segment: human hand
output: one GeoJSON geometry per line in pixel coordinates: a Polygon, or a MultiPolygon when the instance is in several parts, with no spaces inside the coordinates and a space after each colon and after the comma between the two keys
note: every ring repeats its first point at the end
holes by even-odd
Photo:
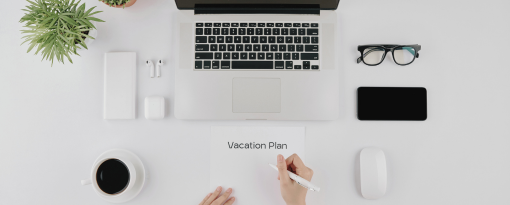
{"type": "Polygon", "coordinates": [[[277,155],[277,166],[279,173],[278,180],[280,180],[280,184],[281,194],[283,198],[287,205],[306,205],[305,199],[308,190],[300,185],[289,177],[287,170],[292,172],[301,177],[309,181],[311,181],[313,174],[313,170],[305,166],[304,164],[297,154],[293,154],[285,160],[282,155],[277,155]]]}
{"type": "Polygon", "coordinates": [[[232,192],[232,190],[231,188],[227,189],[225,193],[223,195],[219,196],[221,192],[222,188],[220,185],[213,193],[209,193],[202,201],[199,205],[222,205],[224,202],[224,205],[231,205],[234,203],[235,199],[235,197],[231,197],[229,200],[228,198],[232,192]]]}

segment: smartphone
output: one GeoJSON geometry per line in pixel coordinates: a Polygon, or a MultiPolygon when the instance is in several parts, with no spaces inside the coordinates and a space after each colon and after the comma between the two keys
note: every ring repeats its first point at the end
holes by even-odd
{"type": "Polygon", "coordinates": [[[391,120],[414,121],[423,121],[427,119],[427,92],[425,88],[421,87],[359,87],[357,91],[357,116],[359,120],[391,120]]]}

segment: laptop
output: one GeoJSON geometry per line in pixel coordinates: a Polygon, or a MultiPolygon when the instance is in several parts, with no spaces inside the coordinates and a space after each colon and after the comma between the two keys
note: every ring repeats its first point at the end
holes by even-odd
{"type": "Polygon", "coordinates": [[[340,0],[176,0],[176,5],[180,10],[178,20],[180,22],[178,34],[179,41],[178,66],[175,70],[175,115],[177,119],[194,120],[333,120],[339,117],[339,84],[340,74],[336,59],[337,16],[335,10],[338,6],[340,0]]]}

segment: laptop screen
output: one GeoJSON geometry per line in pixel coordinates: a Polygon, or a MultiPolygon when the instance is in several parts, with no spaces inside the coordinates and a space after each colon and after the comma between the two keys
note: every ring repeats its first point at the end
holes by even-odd
{"type": "Polygon", "coordinates": [[[176,4],[179,9],[194,9],[196,4],[267,4],[265,5],[272,4],[277,4],[281,5],[290,4],[306,4],[310,5],[311,4],[320,5],[320,9],[325,9],[332,10],[337,9],[339,0],[175,0],[176,4]]]}

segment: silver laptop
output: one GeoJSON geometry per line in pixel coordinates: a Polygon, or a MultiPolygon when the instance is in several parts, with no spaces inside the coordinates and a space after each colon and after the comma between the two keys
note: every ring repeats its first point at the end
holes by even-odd
{"type": "Polygon", "coordinates": [[[176,0],[177,7],[181,10],[179,14],[179,62],[175,72],[175,115],[177,119],[200,120],[335,120],[339,114],[339,84],[340,74],[336,59],[337,17],[335,11],[338,5],[339,0],[176,0]]]}

